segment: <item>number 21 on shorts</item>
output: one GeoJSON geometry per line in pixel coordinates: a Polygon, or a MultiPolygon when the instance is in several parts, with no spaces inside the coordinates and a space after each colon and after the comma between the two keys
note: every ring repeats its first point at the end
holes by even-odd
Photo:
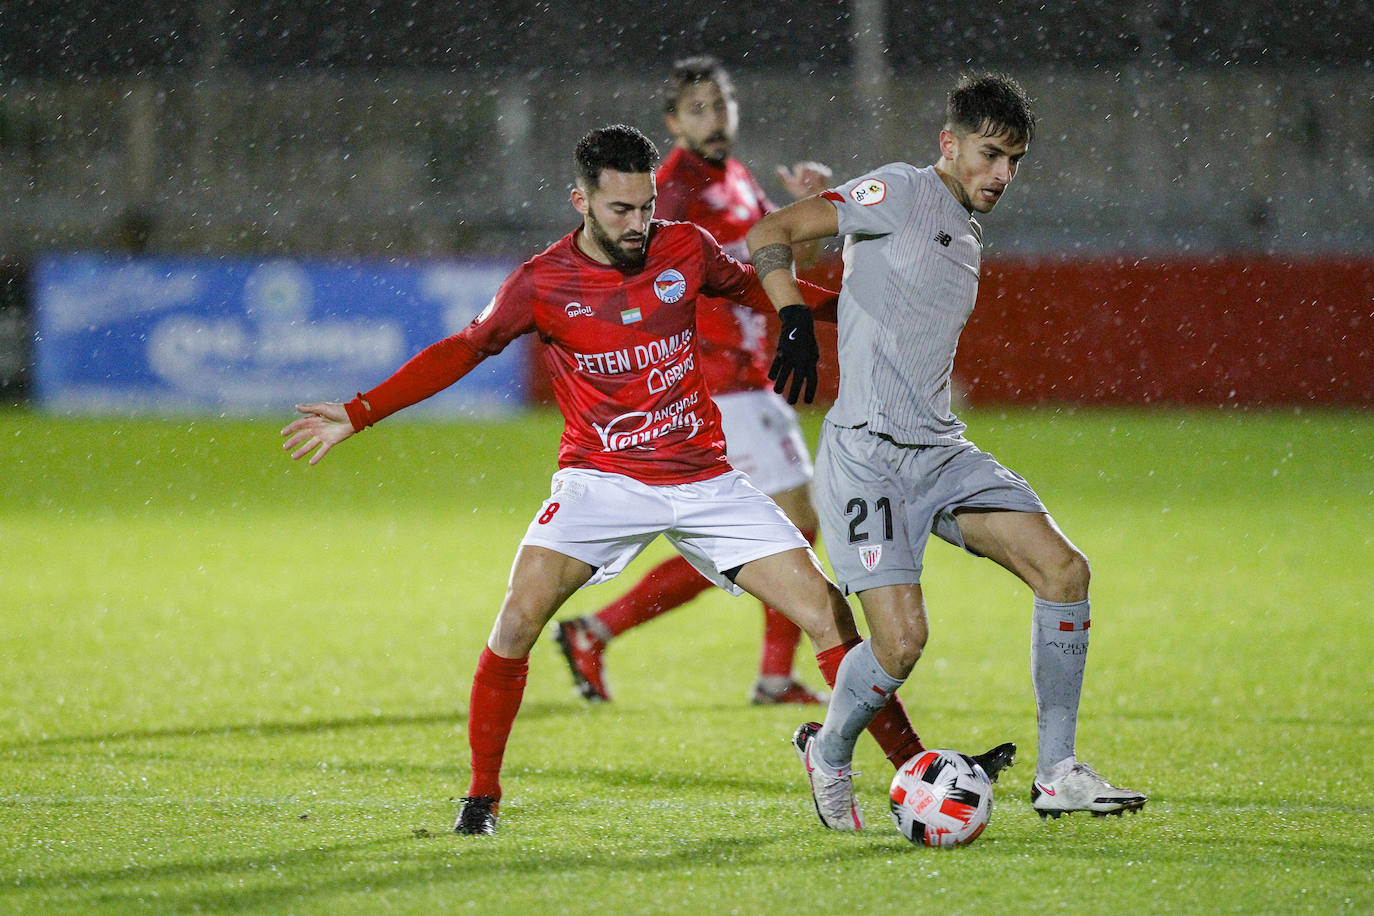
{"type": "Polygon", "coordinates": [[[894,536],[892,512],[890,499],[885,495],[873,503],[873,510],[871,514],[868,500],[860,497],[851,498],[847,503],[845,513],[850,520],[848,528],[848,543],[853,544],[870,542],[870,532],[877,527],[881,519],[881,540],[891,542],[894,536]],[[876,516],[870,524],[870,514],[876,516]]]}
{"type": "Polygon", "coordinates": [[[892,542],[894,535],[890,498],[884,496],[874,502],[871,511],[867,500],[858,496],[847,501],[845,514],[850,520],[848,528],[848,544],[857,546],[860,562],[869,572],[873,572],[881,561],[883,550],[882,542],[892,542]],[[881,538],[876,544],[872,541],[870,533],[877,534],[877,529],[881,531],[881,538]]]}

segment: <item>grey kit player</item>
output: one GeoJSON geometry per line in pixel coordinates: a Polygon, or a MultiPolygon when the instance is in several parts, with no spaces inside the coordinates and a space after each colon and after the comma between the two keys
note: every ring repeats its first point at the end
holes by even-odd
{"type": "Polygon", "coordinates": [[[922,169],[906,163],[890,163],[838,187],[766,215],[746,236],[754,265],[784,323],[771,376],[793,402],[804,387],[809,401],[816,384],[816,344],[792,269],[792,244],[841,234],[845,237],[843,286],[838,306],[840,381],[838,399],[827,414],[817,455],[815,499],[832,566],[847,593],[858,594],[872,636],[844,657],[824,724],[805,723],[794,736],[823,822],[834,829],[853,829],[855,804],[850,767],[854,742],[876,711],[907,678],[922,653],[928,632],[920,578],[929,533],[1003,566],[1025,582],[1033,593],[1031,664],[1038,719],[1038,761],[1030,799],[1042,817],[1084,810],[1099,815],[1141,808],[1147,796],[1112,785],[1075,756],[1076,725],[1089,637],[1089,562],[1061,532],[1029,484],[964,438],[965,426],[951,411],[950,381],[958,338],[975,304],[982,246],[982,231],[973,213],[990,213],[1015,175],[1034,131],[1035,118],[1023,89],[1007,76],[961,77],[949,97],[936,163],[922,169]]]}

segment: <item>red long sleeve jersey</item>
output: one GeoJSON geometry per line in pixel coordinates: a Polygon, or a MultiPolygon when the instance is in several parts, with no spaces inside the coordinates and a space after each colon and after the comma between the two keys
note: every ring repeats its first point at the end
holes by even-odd
{"type": "MultiPolygon", "coordinates": [[[[504,281],[490,305],[462,332],[428,347],[385,382],[346,405],[357,430],[443,389],[524,333],[537,333],[556,399],[566,421],[559,453],[559,467],[582,467],[623,474],[649,484],[685,483],[712,477],[729,469],[719,417],[701,370],[696,325],[699,298],[717,296],[762,309],[772,307],[752,268],[728,256],[708,233],[691,223],[652,221],[646,263],[635,274],[598,263],[576,248],[577,229],[520,267],[504,281]]],[[[834,298],[828,291],[810,286],[808,296],[834,298]]]]}
{"type": "MultiPolygon", "coordinates": [[[[655,214],[666,220],[689,220],[708,230],[729,254],[746,261],[745,233],[767,213],[776,209],[745,165],[735,158],[727,158],[723,165],[716,165],[684,147],[675,146],[656,173],[658,193],[655,214]]],[[[759,389],[767,384],[768,355],[765,316],[732,300],[714,299],[700,303],[698,321],[703,368],[711,391],[716,394],[759,389]]]]}

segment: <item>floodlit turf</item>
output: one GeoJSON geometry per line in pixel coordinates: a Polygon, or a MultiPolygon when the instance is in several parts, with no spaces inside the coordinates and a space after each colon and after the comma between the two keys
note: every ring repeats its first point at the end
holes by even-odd
{"type": "MultiPolygon", "coordinates": [[[[460,839],[449,832],[466,779],[465,712],[472,669],[503,591],[513,547],[546,490],[559,426],[554,416],[447,426],[391,421],[345,444],[313,470],[285,459],[275,433],[289,416],[254,423],[197,419],[79,420],[0,412],[0,774],[0,911],[23,913],[187,912],[412,913],[1369,912],[1374,909],[1374,713],[1374,416],[1368,413],[1015,411],[966,411],[974,440],[1030,479],[1095,567],[1093,643],[1079,737],[1080,754],[1109,777],[1152,796],[1139,816],[1040,822],[1027,803],[1036,741],[1028,672],[1029,594],[1007,574],[939,543],[927,555],[932,641],[903,695],[928,743],[974,751],[1014,739],[1020,762],[999,782],[991,825],[974,846],[949,852],[913,848],[890,827],[883,798],[891,769],[867,737],[861,744],[859,792],[873,826],[863,836],[827,834],[816,822],[788,739],[802,712],[746,705],[762,627],[754,602],[713,593],[615,643],[608,656],[615,703],[591,708],[577,698],[552,642],[536,647],[525,705],[509,749],[500,835],[460,839]]],[[[565,612],[591,610],[631,584],[629,577],[577,594],[565,612]]]]}

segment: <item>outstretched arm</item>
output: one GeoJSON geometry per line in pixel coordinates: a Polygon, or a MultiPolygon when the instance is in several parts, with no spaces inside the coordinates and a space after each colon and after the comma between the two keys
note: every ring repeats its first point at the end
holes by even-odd
{"type": "Polygon", "coordinates": [[[838,231],[838,214],[833,203],[820,195],[799,201],[767,214],[750,229],[746,236],[751,258],[758,276],[775,308],[780,310],[788,305],[802,302],[803,298],[795,277],[792,246],[836,235],[838,231]]]}
{"type": "Polygon", "coordinates": [[[288,438],[283,447],[297,460],[313,452],[308,463],[315,466],[333,446],[396,412],[421,401],[457,382],[487,357],[499,352],[514,338],[533,329],[532,309],[523,270],[518,270],[507,277],[490,303],[463,331],[433,343],[410,359],[379,385],[346,403],[328,402],[297,404],[296,409],[304,416],[285,427],[280,434],[288,438]]]}
{"type": "Polygon", "coordinates": [[[768,214],[751,229],[746,237],[752,261],[761,284],[778,313],[782,326],[769,376],[775,382],[774,392],[785,393],[789,403],[795,404],[804,391],[804,401],[811,403],[818,385],[819,348],[814,335],[812,314],[805,305],[793,264],[793,246],[838,233],[838,217],[834,204],[822,197],[811,197],[768,214]]]}
{"type": "MultiPolygon", "coordinates": [[[[829,167],[815,161],[800,161],[789,167],[778,165],[775,170],[781,182],[793,200],[802,200],[813,195],[819,194],[827,190],[833,173],[829,167]]],[[[820,252],[820,245],[818,239],[796,245],[793,251],[796,263],[803,268],[808,268],[815,264],[820,252]]]]}
{"type": "Polygon", "coordinates": [[[290,456],[297,460],[316,449],[308,464],[317,464],[334,445],[397,411],[426,399],[464,376],[485,357],[459,333],[430,345],[406,363],[383,383],[345,404],[334,402],[320,402],[296,405],[296,409],[305,416],[284,427],[281,435],[289,437],[283,448],[296,450],[290,456]]]}
{"type": "Polygon", "coordinates": [[[313,452],[308,463],[313,466],[318,463],[333,446],[354,435],[355,430],[342,403],[332,402],[318,402],[296,405],[297,411],[305,415],[285,427],[281,432],[281,436],[288,437],[282,448],[291,452],[291,459],[298,460],[313,452]]]}

